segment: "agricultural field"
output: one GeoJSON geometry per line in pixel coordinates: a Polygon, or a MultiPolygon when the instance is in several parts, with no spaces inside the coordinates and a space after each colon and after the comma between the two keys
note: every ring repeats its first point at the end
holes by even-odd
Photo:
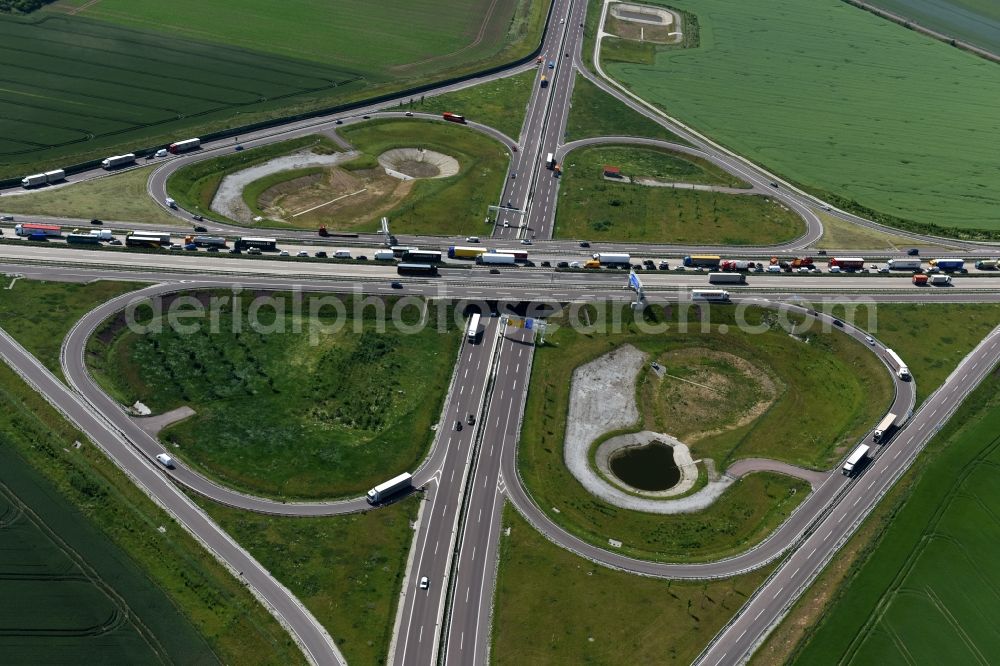
{"type": "Polygon", "coordinates": [[[566,134],[566,142],[592,137],[609,136],[629,136],[657,138],[682,144],[686,142],[656,123],[626,106],[577,73],[575,80],[570,113],[567,121],[566,134]]]}
{"type": "Polygon", "coordinates": [[[1000,465],[1000,401],[996,398],[1000,377],[993,373],[929,445],[928,458],[906,501],[896,513],[880,540],[792,663],[912,663],[915,659],[929,663],[989,663],[1000,651],[1000,632],[993,617],[1000,600],[995,562],[995,547],[1000,538],[1000,525],[995,518],[1000,499],[997,470],[1000,465]]]}
{"type": "Polygon", "coordinates": [[[691,663],[704,646],[768,575],[770,567],[730,579],[706,581],[660,580],[607,569],[557,547],[538,533],[508,504],[503,515],[491,654],[497,666],[585,664],[660,664],[681,666],[691,663]]]}
{"type": "MultiPolygon", "coordinates": [[[[396,234],[476,234],[482,230],[489,205],[495,204],[503,185],[510,156],[504,145],[482,134],[450,123],[418,120],[377,120],[343,128],[340,135],[362,154],[352,161],[330,168],[278,172],[249,184],[244,191],[244,199],[249,209],[263,216],[271,224],[308,228],[324,225],[331,229],[355,231],[376,231],[382,216],[389,216],[396,234]],[[411,180],[400,180],[386,174],[376,159],[386,151],[411,148],[434,152],[457,161],[457,173],[448,177],[439,171],[411,180]]],[[[427,163],[411,164],[399,168],[428,167],[427,163]]]]}
{"type": "Polygon", "coordinates": [[[576,150],[565,156],[556,219],[555,236],[559,238],[689,244],[765,245],[789,241],[805,233],[804,223],[799,216],[778,202],[765,196],[726,191],[711,191],[655,186],[655,183],[685,183],[742,189],[747,185],[709,162],[677,153],[644,147],[626,146],[593,146],[576,150]],[[616,166],[634,182],[604,178],[604,165],[616,166]],[[637,179],[652,181],[642,185],[637,179]]]}
{"type": "Polygon", "coordinates": [[[233,509],[202,500],[198,500],[207,513],[245,548],[304,604],[331,635],[349,664],[386,664],[399,595],[413,533],[411,523],[416,520],[420,499],[415,496],[374,511],[347,515],[315,518],[269,516],[233,509]]]}
{"type": "Polygon", "coordinates": [[[1000,120],[994,110],[1000,95],[1000,70],[995,65],[836,0],[764,0],[755,4],[726,0],[671,0],[670,5],[697,14],[701,35],[698,49],[656,49],[652,63],[608,61],[605,70],[636,93],[740,154],[749,157],[819,195],[892,224],[913,229],[967,236],[1000,237],[1000,192],[993,186],[1000,166],[1000,120]]]}
{"type": "MultiPolygon", "coordinates": [[[[299,314],[291,294],[242,294],[235,306],[231,293],[218,311],[216,333],[205,318],[195,334],[165,324],[162,331],[140,335],[124,328],[122,319],[112,319],[90,342],[87,359],[99,382],[125,405],[140,399],[157,414],[187,404],[197,414],[162,431],[159,438],[187,463],[228,485],[253,493],[285,499],[334,497],[359,494],[388,477],[414,468],[430,447],[462,333],[450,329],[440,334],[432,325],[410,335],[389,324],[380,331],[375,316],[381,305],[349,297],[338,298],[344,311],[317,296],[305,295],[299,314]]],[[[419,328],[421,313],[411,306],[402,310],[401,321],[419,328]]],[[[207,304],[212,295],[202,292],[197,297],[207,304]]],[[[389,299],[384,306],[389,313],[395,301],[389,299]]],[[[434,308],[427,315],[436,322],[434,308]]]]}
{"type": "Polygon", "coordinates": [[[15,196],[5,196],[0,204],[4,213],[53,216],[88,220],[95,217],[107,221],[152,223],[173,226],[179,225],[180,220],[168,213],[148,195],[147,182],[153,168],[149,166],[116,174],[112,177],[94,179],[52,189],[45,189],[15,196]]]}
{"type": "Polygon", "coordinates": [[[126,477],[112,462],[68,423],[4,364],[0,364],[0,469],[5,470],[0,488],[3,585],[4,604],[0,616],[0,651],[10,663],[202,663],[305,663],[291,637],[233,576],[126,477]]]}
{"type": "Polygon", "coordinates": [[[1000,5],[990,0],[947,0],[943,2],[932,0],[865,0],[869,4],[910,20],[922,26],[1000,55],[1000,5]]]}
{"type": "MultiPolygon", "coordinates": [[[[748,410],[749,420],[727,412],[706,426],[697,417],[715,418],[710,407],[699,408],[702,396],[691,393],[677,397],[644,370],[638,376],[637,397],[640,418],[634,429],[677,431],[696,438],[690,444],[694,458],[711,458],[720,472],[740,458],[765,457],[826,470],[882,415],[892,399],[891,381],[878,360],[859,344],[834,331],[811,330],[792,338],[769,313],[750,308],[745,321],[762,327],[760,334],[739,331],[732,308],[712,308],[708,332],[693,324],[697,315],[646,308],[646,322],[669,324],[669,335],[641,335],[626,312],[621,332],[602,330],[602,323],[612,319],[596,308],[587,315],[598,329],[588,334],[570,328],[564,314],[552,322],[560,326],[536,352],[518,461],[527,488],[553,521],[597,546],[606,546],[608,537],[624,542],[621,551],[644,559],[676,561],[709,560],[743,550],[770,533],[804,497],[808,485],[783,476],[753,473],[734,485],[709,509],[695,514],[663,516],[626,511],[600,501],[583,488],[566,468],[562,451],[573,370],[620,345],[630,343],[671,369],[669,373],[696,381],[708,371],[724,376],[735,363],[719,361],[720,354],[732,354],[740,358],[741,373],[769,379],[755,389],[754,403],[766,397],[767,407],[761,414],[748,410]],[[833,376],[846,378],[833,387],[825,378],[833,376]],[[687,333],[677,325],[689,321],[687,333]]],[[[725,384],[726,376],[710,378],[725,384]]]]}
{"type": "Polygon", "coordinates": [[[0,19],[0,40],[11,61],[21,65],[6,72],[0,110],[0,177],[22,176],[33,171],[168,143],[173,140],[366,98],[506,62],[529,53],[537,44],[545,14],[543,4],[518,0],[456,2],[452,0],[388,1],[375,6],[355,0],[333,3],[316,0],[300,0],[277,11],[269,0],[204,2],[185,0],[165,5],[154,0],[111,0],[87,4],[70,0],[56,3],[29,17],[0,19]]]}

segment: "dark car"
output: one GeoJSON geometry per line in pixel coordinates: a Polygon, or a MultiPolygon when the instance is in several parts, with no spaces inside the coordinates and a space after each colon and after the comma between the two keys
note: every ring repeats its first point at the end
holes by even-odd
{"type": "Polygon", "coordinates": [[[402,289],[403,287],[402,283],[398,282],[399,281],[395,281],[391,283],[391,287],[394,289],[402,289]]]}
{"type": "Polygon", "coordinates": [[[339,125],[343,124],[343,121],[341,119],[337,119],[335,122],[335,124],[339,125]]]}
{"type": "Polygon", "coordinates": [[[833,321],[834,325],[842,328],[844,327],[844,323],[840,320],[838,319],[834,319],[833,321]]]}
{"type": "Polygon", "coordinates": [[[455,423],[455,429],[456,431],[460,431],[463,429],[463,425],[461,421],[462,420],[456,420],[455,423]]]}
{"type": "Polygon", "coordinates": [[[475,418],[474,414],[469,413],[466,420],[468,425],[474,425],[475,423],[475,418]]]}
{"type": "Polygon", "coordinates": [[[193,220],[198,221],[203,221],[203,216],[199,214],[194,214],[192,217],[193,220]]]}
{"type": "Polygon", "coordinates": [[[196,251],[198,250],[198,246],[196,244],[192,243],[188,243],[183,246],[183,249],[187,251],[196,251]]]}
{"type": "Polygon", "coordinates": [[[492,274],[499,274],[500,272],[500,270],[496,268],[494,268],[489,271],[492,274]]]}
{"type": "Polygon", "coordinates": [[[228,253],[234,255],[238,255],[243,254],[241,250],[236,248],[232,248],[228,250],[228,253]]]}
{"type": "Polygon", "coordinates": [[[122,241],[118,239],[112,239],[108,241],[110,245],[119,246],[117,245],[122,245],[122,241]]]}
{"type": "Polygon", "coordinates": [[[827,255],[827,251],[825,250],[818,250],[817,254],[822,256],[826,256],[827,255]]]}
{"type": "Polygon", "coordinates": [[[557,268],[568,268],[569,266],[569,262],[565,261],[559,261],[557,264],[557,268]]]}
{"type": "Polygon", "coordinates": [[[650,269],[654,269],[655,265],[655,263],[651,260],[643,260],[643,264],[646,268],[650,269]]]}
{"type": "Polygon", "coordinates": [[[912,248],[908,250],[907,254],[910,256],[918,256],[919,254],[919,249],[915,248],[912,248]]]}
{"type": "Polygon", "coordinates": [[[244,150],[244,148],[242,144],[237,144],[234,148],[235,151],[240,151],[244,150]]]}
{"type": "Polygon", "coordinates": [[[372,117],[369,115],[363,115],[363,119],[369,119],[372,117]]]}
{"type": "Polygon", "coordinates": [[[585,241],[581,241],[578,246],[582,248],[587,248],[591,247],[589,242],[585,241]]]}
{"type": "Polygon", "coordinates": [[[210,246],[212,247],[207,248],[207,252],[213,253],[217,253],[220,251],[218,247],[214,246],[210,246]]]}
{"type": "Polygon", "coordinates": [[[103,221],[102,220],[97,218],[94,218],[89,222],[93,225],[103,225],[103,221]]]}
{"type": "Polygon", "coordinates": [[[368,259],[369,258],[365,255],[359,255],[359,256],[355,258],[360,261],[367,261],[368,259]]]}
{"type": "Polygon", "coordinates": [[[551,267],[551,262],[549,261],[542,261],[541,264],[542,267],[551,267]]]}
{"type": "Polygon", "coordinates": [[[771,183],[770,181],[770,186],[774,188],[778,188],[779,187],[778,183],[772,181],[771,183]]]}
{"type": "Polygon", "coordinates": [[[203,226],[199,225],[195,226],[194,227],[194,231],[199,233],[203,233],[207,232],[207,228],[203,226]]]}
{"type": "Polygon", "coordinates": [[[313,255],[317,258],[327,258],[328,254],[324,251],[318,251],[313,255]]]}

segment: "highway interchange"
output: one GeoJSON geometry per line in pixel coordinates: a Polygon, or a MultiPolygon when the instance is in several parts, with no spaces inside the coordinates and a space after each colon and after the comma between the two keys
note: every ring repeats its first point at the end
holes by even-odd
{"type": "MultiPolygon", "coordinates": [[[[423,499],[396,618],[390,656],[391,664],[487,664],[501,512],[505,498],[554,543],[604,565],[655,577],[708,578],[734,575],[785,557],[781,565],[699,657],[700,664],[742,663],[939,427],[1000,358],[997,330],[981,343],[938,391],[922,404],[889,446],[855,482],[833,470],[793,515],[759,546],[731,558],[701,565],[657,564],[628,558],[581,541],[553,523],[533,501],[518,475],[516,451],[531,365],[533,332],[507,326],[505,316],[488,318],[479,342],[462,344],[431,452],[414,475],[423,499]],[[471,415],[476,423],[457,431],[453,425],[471,415]],[[432,582],[426,591],[416,585],[422,575],[432,582]]],[[[221,257],[66,250],[55,245],[26,248],[0,244],[0,267],[5,273],[52,280],[121,279],[155,284],[100,305],[76,323],[61,349],[65,385],[6,334],[0,332],[0,355],[248,585],[290,631],[313,664],[345,663],[328,633],[292,595],[174,486],[175,482],[230,507],[280,515],[335,515],[369,509],[363,498],[311,503],[281,503],[232,491],[181,464],[167,473],[152,461],[164,447],[98,387],[84,365],[85,344],[98,325],[136,299],[201,288],[229,288],[378,293],[392,293],[387,281],[398,279],[391,268],[373,265],[235,260],[221,257]]],[[[586,2],[554,0],[541,51],[543,59],[556,61],[549,88],[534,88],[517,141],[472,123],[512,148],[510,170],[518,175],[505,181],[493,237],[511,241],[533,237],[552,258],[583,254],[576,242],[551,240],[559,181],[544,165],[549,151],[560,160],[572,147],[599,142],[653,143],[705,157],[797,211],[807,224],[803,236],[782,246],[741,249],[741,255],[762,256],[810,247],[823,232],[814,209],[826,205],[782,182],[628,96],[584,66],[582,48],[586,2]],[[574,79],[577,73],[692,144],[693,148],[634,138],[602,138],[563,144],[574,79]]],[[[916,290],[904,279],[862,277],[754,276],[752,289],[734,289],[734,302],[783,309],[830,324],[831,318],[804,302],[859,294],[874,302],[1000,302],[1000,277],[958,277],[951,289],[916,290]]],[[[443,269],[440,280],[405,280],[405,294],[470,300],[489,311],[507,302],[564,303],[603,299],[628,302],[633,294],[622,289],[625,273],[558,273],[542,270],[506,272],[501,281],[484,270],[443,269]]],[[[333,128],[337,119],[356,123],[376,107],[354,111],[352,117],[303,121],[247,135],[241,143],[249,148],[333,128]]],[[[705,286],[704,274],[644,274],[643,279],[650,304],[685,299],[691,287],[705,286]]],[[[168,176],[181,166],[232,150],[229,141],[163,163],[149,180],[149,194],[163,205],[168,176]]],[[[939,253],[998,255],[995,247],[918,236],[893,229],[891,233],[952,250],[939,253]]],[[[896,385],[894,413],[912,412],[916,384],[896,378],[880,343],[874,347],[896,385]]],[[[604,244],[592,250],[661,254],[699,250],[724,251],[730,248],[604,244]]],[[[441,245],[462,239],[400,237],[400,242],[441,245]]],[[[830,211],[846,221],[884,230],[881,226],[842,211],[830,211]]],[[[384,239],[362,235],[344,242],[371,248],[384,239]]],[[[292,241],[316,241],[313,232],[281,232],[292,241]]],[[[240,233],[243,229],[206,221],[213,231],[240,233]]],[[[843,332],[863,341],[865,333],[848,325],[843,332]]],[[[533,67],[523,65],[487,78],[510,75],[533,67]]],[[[164,207],[187,223],[190,215],[164,207]]]]}

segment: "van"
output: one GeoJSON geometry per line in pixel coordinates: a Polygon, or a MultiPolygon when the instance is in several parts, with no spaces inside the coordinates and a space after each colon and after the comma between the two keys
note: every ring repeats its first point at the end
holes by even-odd
{"type": "Polygon", "coordinates": [[[168,151],[165,149],[160,149],[156,151],[155,156],[155,157],[159,158],[168,156],[168,151]]]}
{"type": "Polygon", "coordinates": [[[776,265],[769,265],[766,270],[769,272],[774,273],[778,273],[782,272],[782,268],[780,266],[776,265]]]}
{"type": "Polygon", "coordinates": [[[341,259],[351,259],[352,257],[351,252],[346,250],[339,250],[334,253],[334,258],[341,259]]]}
{"type": "Polygon", "coordinates": [[[157,461],[161,463],[165,467],[169,469],[173,469],[174,465],[172,458],[168,455],[164,453],[160,453],[155,456],[157,461]]]}

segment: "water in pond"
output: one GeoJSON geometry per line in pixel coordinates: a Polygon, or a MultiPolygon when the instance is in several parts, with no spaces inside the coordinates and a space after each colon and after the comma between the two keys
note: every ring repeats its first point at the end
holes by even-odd
{"type": "Polygon", "coordinates": [[[645,446],[630,448],[610,457],[609,464],[612,473],[628,485],[640,490],[651,491],[661,491],[672,487],[680,480],[680,471],[674,460],[672,448],[658,441],[645,446]]]}

